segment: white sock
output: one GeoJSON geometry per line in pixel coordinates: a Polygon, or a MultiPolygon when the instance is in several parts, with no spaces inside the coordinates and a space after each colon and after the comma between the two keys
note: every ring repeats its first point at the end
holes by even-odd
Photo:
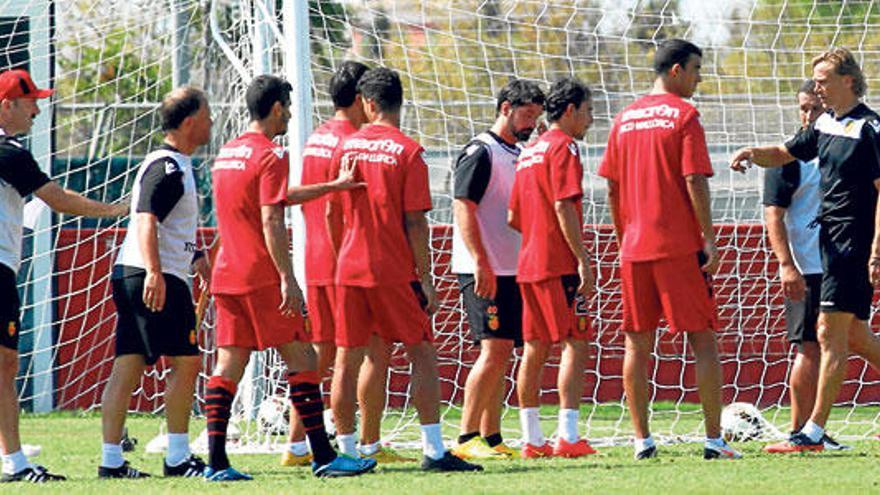
{"type": "Polygon", "coordinates": [[[349,434],[337,435],[336,439],[340,452],[346,455],[354,457],[359,457],[359,455],[356,447],[357,441],[356,435],[353,433],[349,434]]]}
{"type": "Polygon", "coordinates": [[[824,428],[816,424],[810,419],[803,427],[800,432],[805,435],[809,437],[813,442],[819,442],[825,434],[824,428]]]}
{"type": "Polygon", "coordinates": [[[336,435],[336,430],[333,413],[332,409],[328,408],[323,411],[323,419],[326,431],[328,435],[336,435]]]}
{"type": "Polygon", "coordinates": [[[31,465],[27,458],[21,450],[3,455],[3,471],[8,474],[15,474],[31,466],[31,465]]]}
{"type": "Polygon", "coordinates": [[[578,427],[579,411],[578,409],[560,409],[559,414],[558,437],[570,443],[578,442],[579,438],[578,427]]]}
{"type": "Polygon", "coordinates": [[[288,442],[287,447],[288,452],[296,456],[303,456],[309,453],[308,445],[306,441],[302,440],[303,441],[288,442]]]}
{"type": "Polygon", "coordinates": [[[653,438],[650,434],[648,437],[643,439],[637,438],[634,439],[634,449],[636,454],[637,454],[656,445],[653,438]]]}
{"type": "Polygon", "coordinates": [[[423,451],[424,455],[434,460],[440,459],[445,455],[446,449],[443,443],[442,436],[441,426],[438,422],[434,424],[421,425],[422,440],[423,446],[423,451]]]}
{"type": "Polygon", "coordinates": [[[362,444],[357,448],[362,456],[369,456],[373,455],[379,451],[380,447],[380,442],[377,442],[369,444],[362,444]]]}
{"type": "Polygon", "coordinates": [[[546,441],[540,426],[538,408],[520,408],[520,418],[523,437],[523,441],[534,446],[539,447],[544,445],[546,441]]]}
{"type": "Polygon", "coordinates": [[[166,462],[169,466],[178,466],[189,458],[191,454],[189,443],[189,438],[188,433],[167,433],[168,442],[168,446],[165,458],[166,462]]]}
{"type": "Polygon", "coordinates": [[[117,443],[103,443],[102,448],[102,457],[101,466],[109,468],[117,468],[123,465],[125,461],[123,454],[122,446],[117,443]]]}

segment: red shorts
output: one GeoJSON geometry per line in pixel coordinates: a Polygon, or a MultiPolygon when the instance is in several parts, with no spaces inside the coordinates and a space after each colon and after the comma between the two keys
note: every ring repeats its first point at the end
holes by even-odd
{"type": "Polygon", "coordinates": [[[307,286],[307,306],[306,329],[311,336],[311,342],[316,343],[333,343],[335,334],[334,323],[334,309],[336,306],[336,300],[335,287],[331,285],[316,286],[307,286]]]}
{"type": "Polygon", "coordinates": [[[299,314],[292,317],[286,317],[280,312],[281,296],[279,286],[267,286],[247,293],[238,295],[224,294],[214,294],[216,313],[216,346],[221,347],[239,347],[260,350],[285,344],[296,341],[309,342],[309,336],[305,333],[303,316],[299,314]]]}
{"type": "Polygon", "coordinates": [[[621,272],[623,303],[623,331],[653,331],[657,328],[661,314],[663,314],[672,332],[682,332],[712,330],[717,329],[717,318],[715,302],[711,284],[711,278],[700,269],[702,253],[648,261],[638,262],[622,261],[621,272]]]}
{"type": "Polygon", "coordinates": [[[392,286],[372,287],[337,286],[336,324],[336,346],[351,348],[366,346],[371,336],[376,335],[389,343],[415,344],[433,340],[430,319],[424,309],[424,296],[418,283],[407,283],[392,286]]]}
{"type": "Polygon", "coordinates": [[[556,343],[569,338],[579,340],[587,339],[590,331],[590,323],[583,298],[576,293],[580,281],[579,276],[575,274],[534,282],[519,283],[523,301],[522,328],[524,342],[537,341],[556,343]]]}

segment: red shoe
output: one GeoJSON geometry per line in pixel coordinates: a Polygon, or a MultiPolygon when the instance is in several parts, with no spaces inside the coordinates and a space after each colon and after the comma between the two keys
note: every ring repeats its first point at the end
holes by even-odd
{"type": "Polygon", "coordinates": [[[576,442],[569,442],[559,438],[553,452],[554,456],[569,458],[575,458],[598,453],[594,448],[593,449],[586,439],[581,439],[576,442]]]}
{"type": "Polygon", "coordinates": [[[779,443],[768,445],[763,450],[768,453],[789,453],[812,452],[820,452],[824,450],[824,442],[820,440],[819,442],[814,442],[808,437],[801,433],[796,433],[787,440],[779,443]]]}
{"type": "Polygon", "coordinates": [[[552,457],[554,455],[553,448],[546,442],[540,446],[536,446],[526,443],[521,450],[521,456],[523,459],[552,457]]]}

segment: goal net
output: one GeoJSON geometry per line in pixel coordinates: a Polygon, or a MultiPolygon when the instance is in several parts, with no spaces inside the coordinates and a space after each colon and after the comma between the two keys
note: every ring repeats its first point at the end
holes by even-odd
{"type": "MultiPolygon", "coordinates": [[[[880,19],[875,1],[749,0],[442,1],[404,0],[309,1],[308,60],[287,57],[293,39],[305,32],[284,32],[288,2],[259,0],[97,0],[77,2],[1,1],[0,27],[25,16],[30,22],[11,31],[25,34],[32,64],[42,61],[59,92],[29,138],[38,159],[63,185],[109,201],[129,193],[138,161],[161,139],[155,105],[176,83],[191,82],[207,89],[215,118],[213,142],[195,157],[202,201],[203,245],[213,242],[209,166],[217,147],[246,128],[243,91],[252,76],[264,72],[287,73],[293,64],[309,64],[312,110],[299,116],[309,128],[333,115],[326,84],[341,60],[354,59],[399,70],[406,91],[402,128],[426,147],[434,206],[430,214],[435,280],[442,303],[433,323],[441,380],[445,435],[456,435],[465,379],[479,351],[470,341],[454,275],[448,270],[451,245],[451,164],[463,145],[494,122],[495,93],[512,77],[533,79],[546,87],[559,76],[577,75],[593,89],[594,123],[584,141],[584,234],[598,278],[598,291],[590,301],[593,335],[583,394],[581,431],[600,444],[626,441],[631,433],[623,395],[621,309],[617,252],[606,203],[605,181],[596,175],[613,115],[651,87],[651,58],[659,42],[670,37],[685,37],[704,47],[703,80],[693,101],[700,110],[716,175],[711,181],[713,216],[724,261],[714,282],[722,329],[719,333],[725,401],[755,404],[769,421],[785,431],[789,419],[787,379],[794,350],[785,341],[781,294],[775,263],[762,227],[761,174],[732,175],[725,165],[730,154],[741,145],[779,142],[798,128],[795,94],[814,54],[836,44],[852,49],[868,75],[870,105],[880,61],[875,27],[880,19]]],[[[25,239],[25,263],[18,277],[24,300],[20,396],[27,409],[96,409],[112,363],[114,313],[107,280],[127,221],[95,221],[43,213],[25,239]]],[[[655,434],[668,441],[702,436],[693,366],[684,338],[660,333],[653,358],[652,417],[655,434]]],[[[283,445],[286,373],[276,355],[255,355],[236,405],[240,450],[270,450],[283,445]]],[[[880,374],[853,357],[828,429],[844,438],[861,438],[880,433],[880,374]]],[[[410,369],[400,349],[392,360],[382,438],[405,446],[418,439],[417,418],[408,394],[410,369]]],[[[132,411],[161,412],[166,368],[162,362],[145,374],[131,402],[132,411]]],[[[204,383],[214,364],[213,315],[210,303],[199,332],[205,364],[194,409],[202,411],[204,383]]],[[[508,439],[519,438],[512,366],[507,379],[503,432],[508,439]]],[[[555,405],[558,354],[552,356],[545,372],[541,401],[555,405]]],[[[545,433],[556,425],[552,409],[546,409],[545,433]]]]}

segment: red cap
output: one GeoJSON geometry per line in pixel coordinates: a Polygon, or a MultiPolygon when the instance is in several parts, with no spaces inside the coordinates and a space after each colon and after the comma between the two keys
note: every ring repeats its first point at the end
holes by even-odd
{"type": "Polygon", "coordinates": [[[35,99],[48,98],[54,94],[54,89],[41,89],[37,88],[28,72],[24,70],[10,70],[0,73],[0,99],[32,98],[35,99]]]}

